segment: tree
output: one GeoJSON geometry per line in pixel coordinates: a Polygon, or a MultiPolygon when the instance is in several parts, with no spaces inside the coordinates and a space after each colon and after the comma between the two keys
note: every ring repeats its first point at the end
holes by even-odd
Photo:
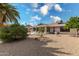
{"type": "Polygon", "coordinates": [[[61,21],[57,24],[63,24],[63,20],[59,20],[61,21]]]}
{"type": "Polygon", "coordinates": [[[44,25],[46,24],[40,23],[37,25],[44,25]]]}
{"type": "Polygon", "coordinates": [[[7,22],[11,22],[12,23],[13,22],[18,23],[18,20],[16,19],[20,18],[19,15],[19,14],[15,7],[10,4],[6,3],[0,3],[0,24],[6,23],[7,22]]]}
{"type": "Polygon", "coordinates": [[[75,28],[79,28],[79,17],[75,16],[77,17],[72,17],[68,20],[70,21],[67,21],[67,24],[66,22],[65,27],[66,29],[75,28]]]}

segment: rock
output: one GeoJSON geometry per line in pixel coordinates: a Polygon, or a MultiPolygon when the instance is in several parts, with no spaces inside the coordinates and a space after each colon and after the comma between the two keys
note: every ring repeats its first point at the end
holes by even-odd
{"type": "Polygon", "coordinates": [[[0,44],[4,42],[2,41],[0,41],[0,44]]]}

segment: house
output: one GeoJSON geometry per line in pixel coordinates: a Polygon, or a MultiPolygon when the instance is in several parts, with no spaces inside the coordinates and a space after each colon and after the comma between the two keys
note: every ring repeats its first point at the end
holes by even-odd
{"type": "MultiPolygon", "coordinates": [[[[38,25],[34,28],[43,28],[43,31],[42,32],[46,33],[44,34],[49,33],[53,33],[51,34],[63,32],[68,32],[70,30],[68,29],[64,29],[64,25],[66,24],[62,24],[54,23],[52,24],[42,25],[38,25]]],[[[40,30],[35,30],[38,32],[40,30]]]]}
{"type": "Polygon", "coordinates": [[[52,34],[57,33],[67,32],[66,33],[70,31],[70,29],[64,29],[65,23],[64,24],[62,20],[58,20],[53,23],[51,24],[42,24],[32,27],[34,26],[29,26],[28,29],[30,32],[40,32],[40,29],[43,33],[47,34],[48,33],[52,34]]]}

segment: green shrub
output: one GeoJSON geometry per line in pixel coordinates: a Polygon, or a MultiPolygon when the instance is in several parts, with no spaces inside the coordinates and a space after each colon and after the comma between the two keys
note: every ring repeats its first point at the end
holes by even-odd
{"type": "Polygon", "coordinates": [[[10,42],[15,40],[19,40],[26,39],[27,35],[27,28],[26,30],[25,26],[17,24],[14,24],[8,27],[4,27],[0,28],[0,40],[2,40],[4,42],[10,42]]]}

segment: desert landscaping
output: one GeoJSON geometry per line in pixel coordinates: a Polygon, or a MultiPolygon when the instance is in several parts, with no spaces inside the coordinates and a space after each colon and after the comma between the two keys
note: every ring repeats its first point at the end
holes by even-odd
{"type": "MultiPolygon", "coordinates": [[[[19,56],[57,56],[57,55],[61,56],[65,55],[65,56],[69,55],[73,56],[71,55],[77,55],[75,56],[79,55],[79,44],[78,46],[79,42],[79,38],[77,37],[72,37],[69,35],[60,35],[62,34],[58,35],[47,34],[47,36],[46,34],[44,39],[40,39],[40,38],[37,40],[33,39],[32,36],[29,36],[29,38],[21,41],[17,41],[12,43],[8,43],[0,44],[0,55],[3,55],[8,56],[6,55],[12,56],[16,56],[14,55],[19,56]]],[[[33,36],[34,38],[34,35],[33,36]]]]}
{"type": "Polygon", "coordinates": [[[36,4],[30,4],[32,3],[26,4],[28,3],[23,4],[19,4],[15,3],[14,4],[6,3],[0,3],[0,8],[1,6],[0,11],[0,56],[75,56],[79,55],[79,15],[78,15],[79,13],[79,9],[78,11],[79,6],[75,4],[45,4],[40,3],[36,4]],[[69,8],[72,8],[70,9],[74,11],[72,12],[78,13],[78,14],[75,14],[71,12],[70,11],[68,12],[69,8]],[[65,10],[65,8],[67,8],[67,11],[63,13],[63,10],[65,10]],[[74,9],[73,5],[76,6],[75,9],[74,9]],[[70,7],[65,7],[67,6],[71,6],[70,7]],[[67,16],[66,14],[67,12],[67,16]],[[70,12],[70,15],[69,13],[70,12]]]}

